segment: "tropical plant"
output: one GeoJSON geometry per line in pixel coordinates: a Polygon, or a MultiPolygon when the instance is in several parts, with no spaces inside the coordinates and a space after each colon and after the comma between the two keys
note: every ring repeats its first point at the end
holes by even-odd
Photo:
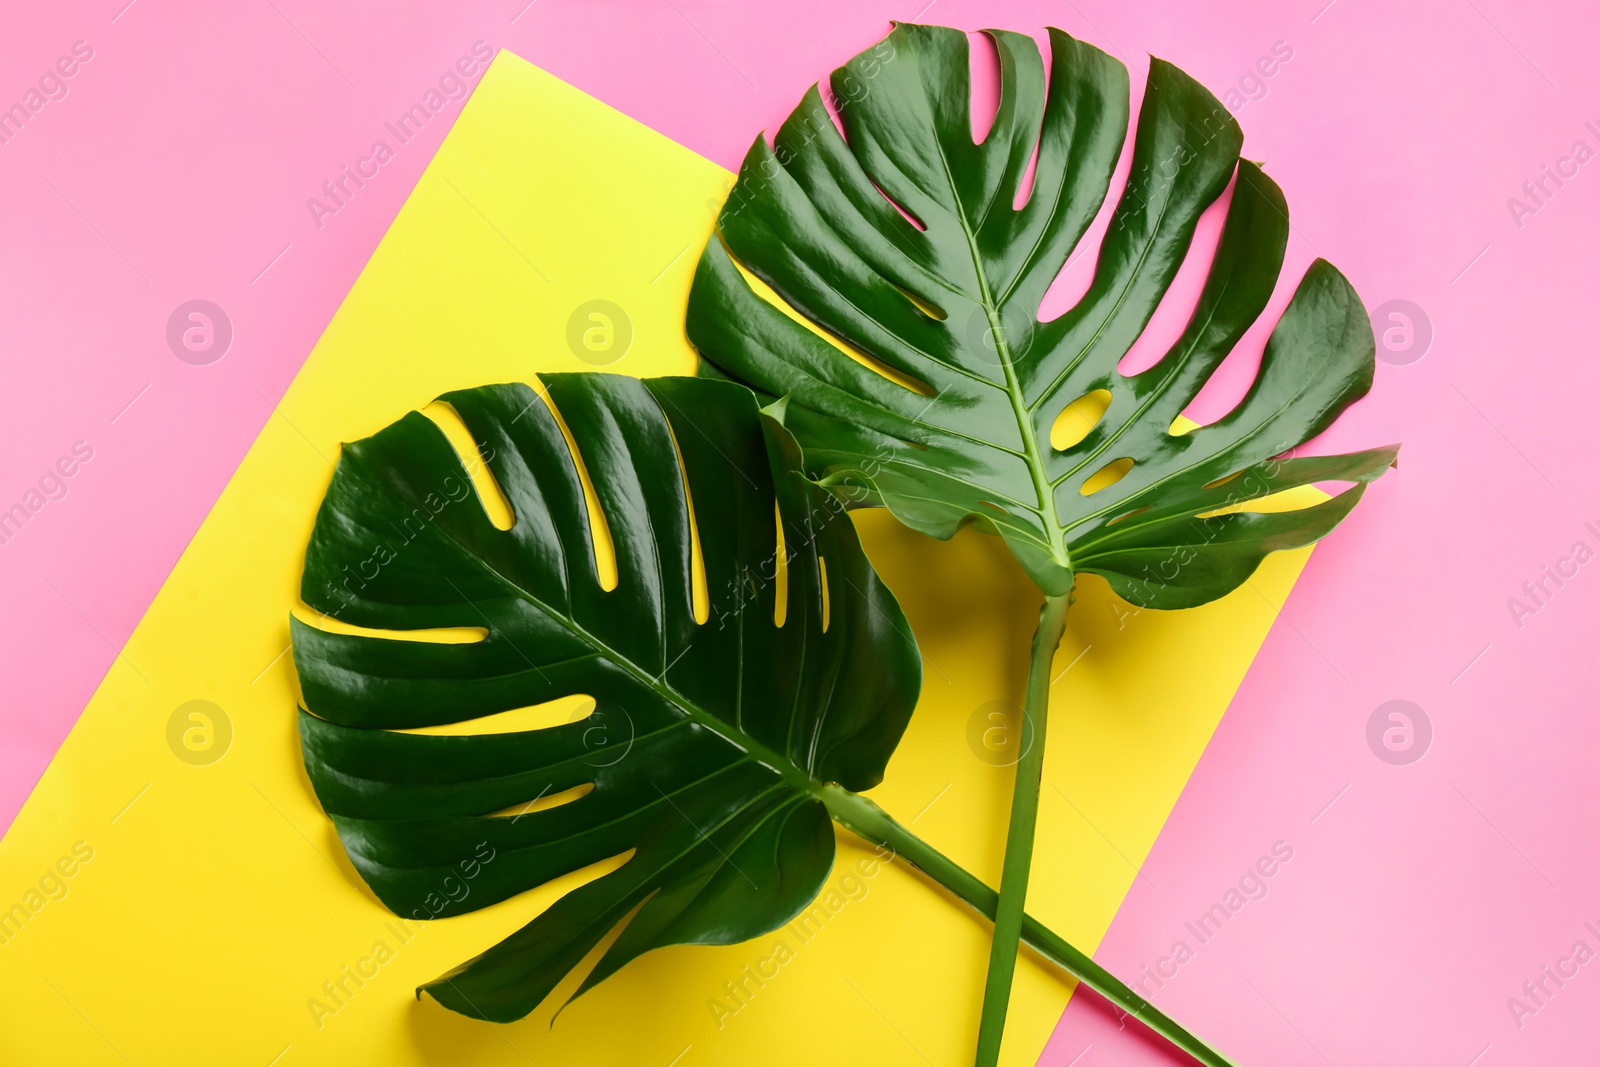
{"type": "Polygon", "coordinates": [[[1127,69],[1097,49],[1051,28],[1049,77],[1031,36],[988,30],[1001,70],[998,112],[980,144],[970,121],[968,38],[954,29],[906,24],[832,74],[839,129],[814,86],[769,143],[757,137],[697,268],[686,325],[706,373],[746,383],[766,398],[785,398],[783,422],[799,441],[807,473],[857,502],[886,505],[905,525],[942,539],[969,523],[1000,536],[1045,595],[1026,685],[1023,736],[1034,740],[1019,760],[979,1039],[978,1064],[996,1063],[1009,996],[1034,838],[1051,662],[1078,574],[1100,574],[1122,598],[1146,608],[1188,608],[1220,597],[1243,583],[1269,552],[1307,545],[1333,529],[1396,457],[1395,447],[1321,458],[1285,455],[1325,429],[1372,384],[1374,344],[1367,312],[1345,277],[1320,258],[1308,269],[1267,342],[1253,385],[1228,415],[1196,429],[1179,418],[1270,301],[1283,262],[1289,226],[1284,195],[1258,164],[1240,159],[1241,128],[1214,96],[1173,65],[1153,58],[1134,136],[1130,176],[1112,213],[1087,293],[1062,316],[1039,322],[1040,302],[1102,207],[1129,130],[1127,69]],[[1232,185],[1225,224],[1198,303],[1182,335],[1153,366],[1127,374],[1118,369],[1182,266],[1200,217],[1232,185]],[[1295,486],[1332,481],[1352,484],[1333,498],[1299,509],[1267,514],[1244,505],[1295,486]]]}
{"type": "MultiPolygon", "coordinates": [[[[585,992],[640,954],[669,944],[732,944],[781,927],[814,899],[835,857],[831,819],[908,861],[991,919],[999,897],[858,792],[880,782],[920,688],[920,657],[901,609],[873,571],[837,498],[803,477],[794,440],[743,386],[694,378],[639,379],[596,374],[548,376],[544,398],[523,384],[489,386],[443,395],[481,453],[463,460],[440,425],[418,412],[343,450],[307,547],[301,598],[340,626],[290,621],[304,705],[299,719],[306,770],[356,869],[383,903],[398,914],[431,919],[476,910],[607,859],[626,861],[569,892],[516,933],[418,991],[467,1016],[503,1022],[526,1016],[614,929],[623,928],[573,994],[585,992]],[[582,694],[595,702],[587,716],[564,724],[463,734],[475,720],[582,694]],[[492,521],[489,497],[509,513],[492,521]]],[[[1200,1042],[1051,931],[1025,917],[1022,935],[1044,955],[1182,1047],[1214,1057],[1200,1042]]]]}

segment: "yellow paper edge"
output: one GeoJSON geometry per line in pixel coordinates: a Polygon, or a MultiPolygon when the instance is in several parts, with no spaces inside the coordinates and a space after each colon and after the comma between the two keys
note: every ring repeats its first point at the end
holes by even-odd
{"type": "MultiPolygon", "coordinates": [[[[559,895],[559,884],[447,922],[403,926],[362,887],[308,786],[298,754],[287,621],[312,520],[341,441],[363,437],[446,390],[552,371],[597,369],[567,346],[567,320],[582,303],[605,299],[625,309],[634,333],[628,352],[606,370],[638,375],[693,372],[681,320],[694,265],[732,175],[508,53],[501,54],[0,845],[0,908],[22,907],[0,931],[0,1063],[271,1064],[816,1064],[849,1055],[882,1064],[964,1063],[975,1039],[988,929],[902,864],[872,865],[870,852],[845,837],[817,919],[732,948],[677,947],[648,955],[569,1008],[552,1028],[548,1006],[514,1026],[487,1026],[413,1000],[412,990],[518,928],[559,895]],[[203,767],[180,761],[168,743],[169,719],[194,699],[221,707],[233,735],[225,756],[203,767]]],[[[1301,551],[1274,556],[1241,592],[1197,612],[1129,614],[1097,580],[1083,581],[1060,656],[1030,909],[1087,951],[1097,946],[1306,558],[1301,551]]],[[[992,884],[998,877],[1012,772],[980,760],[969,743],[972,723],[993,701],[1017,701],[1038,597],[995,539],[965,532],[946,545],[907,532],[883,512],[857,514],[866,547],[909,615],[926,658],[924,697],[876,800],[992,884]]],[[[1004,1062],[1032,1064],[1063,1008],[1071,986],[1025,957],[1014,997],[1004,1062]]]]}

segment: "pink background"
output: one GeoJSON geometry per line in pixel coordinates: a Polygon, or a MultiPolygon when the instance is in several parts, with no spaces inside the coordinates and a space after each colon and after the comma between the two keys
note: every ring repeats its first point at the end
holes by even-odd
{"type": "MultiPolygon", "coordinates": [[[[1600,162],[1589,163],[1518,226],[1506,202],[1581,139],[1600,151],[1600,76],[1592,5],[1501,0],[1118,3],[733,3],[684,0],[320,4],[283,0],[220,5],[187,0],[28,6],[0,39],[0,103],[20,98],[79,39],[95,54],[0,152],[0,339],[0,510],[20,500],[78,440],[95,454],[0,552],[0,644],[6,651],[0,826],[8,824],[321,332],[461,107],[453,100],[335,215],[315,223],[305,201],[355,161],[477,41],[512,50],[730,169],[756,130],[777,125],[808,84],[901,19],[1030,30],[1051,23],[1125,58],[1139,81],[1149,52],[1173,61],[1222,94],[1282,41],[1294,52],[1238,111],[1247,149],[1285,187],[1294,215],[1289,282],[1317,254],[1341,266],[1372,306],[1403,298],[1425,310],[1434,338],[1420,361],[1379,365],[1376,390],[1329,435],[1329,448],[1406,441],[1402,464],[1318,553],[1234,703],[1098,955],[1120,975],[1155,966],[1256,859],[1284,840],[1294,858],[1152,997],[1249,1064],[1431,1063],[1457,1066],[1590,1061],[1600,962],[1584,967],[1519,1026],[1506,1001],[1599,927],[1594,640],[1600,565],[1583,568],[1519,626],[1507,602],[1581,540],[1600,550],[1600,480],[1590,421],[1599,378],[1592,339],[1600,162]],[[164,340],[172,309],[195,297],[222,305],[236,333],[226,357],[205,367],[176,360],[164,340]],[[1432,748],[1411,766],[1382,763],[1367,746],[1367,718],[1389,699],[1413,700],[1433,723],[1432,748]]],[[[1088,997],[1075,998],[1042,1061],[1058,1065],[1177,1063],[1088,997]]],[[[1201,404],[1214,411],[1246,381],[1248,359],[1201,404]]]]}

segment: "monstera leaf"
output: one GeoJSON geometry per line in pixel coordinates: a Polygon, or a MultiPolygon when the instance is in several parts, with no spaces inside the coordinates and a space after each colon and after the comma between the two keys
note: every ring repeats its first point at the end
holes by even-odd
{"type": "Polygon", "coordinates": [[[1174,66],[1153,58],[1132,149],[1132,164],[1084,297],[1057,319],[1037,321],[1042,298],[1103,204],[1129,128],[1127,70],[1101,51],[1051,29],[1049,79],[1031,36],[989,30],[1000,64],[999,111],[981,144],[971,134],[967,35],[940,27],[901,25],[882,43],[852,60],[831,78],[842,136],[814,86],[778,132],[773,148],[757,137],[697,269],[686,327],[708,370],[789,400],[786,419],[814,476],[889,508],[909,526],[944,539],[970,521],[999,534],[1046,594],[1066,594],[1076,572],[1101,573],[1124,599],[1149,607],[1190,607],[1230,592],[1272,551],[1307,544],[1333,528],[1395,457],[1394,448],[1320,458],[1278,458],[1317,434],[1370,388],[1374,341],[1366,311],[1344,276],[1320,259],[1306,272],[1266,346],[1253,387],[1225,418],[1185,433],[1177,419],[1266,306],[1282,266],[1289,227],[1284,195],[1258,165],[1240,159],[1241,129],[1214,96],[1174,66]],[[1187,328],[1160,360],[1136,374],[1118,371],[1181,266],[1202,212],[1233,183],[1222,240],[1187,328]],[[1244,503],[1315,480],[1354,483],[1331,501],[1271,515],[1237,510],[1244,503]],[[1055,426],[1067,408],[1093,426],[1076,441],[1055,426]],[[744,270],[773,289],[793,315],[757,295],[744,270]]]}
{"type": "Polygon", "coordinates": [[[666,944],[732,944],[781,927],[814,898],[831,866],[835,842],[823,793],[876,785],[905,727],[920,686],[920,660],[902,611],[872,570],[838,501],[797,472],[795,446],[745,389],[716,381],[558,375],[547,378],[549,405],[524,384],[498,385],[448,394],[511,510],[509,529],[492,522],[448,436],[418,412],[344,449],[308,546],[301,596],[308,605],[349,625],[336,632],[294,621],[292,640],[305,703],[300,719],[305,767],[357,870],[385,905],[402,915],[433,919],[481,908],[588,866],[631,853],[619,867],[573,890],[500,944],[423,988],[451,1010],[503,1022],[526,1016],[614,927],[627,925],[577,991],[588,989],[640,954],[666,944]],[[577,694],[591,696],[596,709],[581,721],[513,732],[414,733],[577,694]],[[351,628],[393,631],[475,628],[482,639],[444,644],[351,628]],[[603,589],[595,541],[614,543],[615,588],[603,589]],[[588,786],[587,794],[544,810],[507,810],[588,786]],[[707,591],[697,606],[692,571],[702,558],[707,591]]]}
{"type": "MultiPolygon", "coordinates": [[[[841,501],[802,476],[794,439],[740,386],[714,381],[557,374],[546,379],[547,401],[522,384],[491,386],[445,395],[479,453],[463,461],[439,424],[417,412],[343,451],[307,548],[301,599],[335,623],[290,622],[305,708],[299,718],[306,771],[358,871],[388,908],[417,920],[464,914],[609,860],[612,869],[566,894],[515,934],[421,989],[467,1016],[509,1022],[534,1009],[610,931],[624,927],[574,993],[576,997],[652,947],[744,941],[784,925],[814,899],[835,855],[830,819],[918,868],[986,917],[996,916],[999,895],[857,792],[879,783],[920,689],[920,658],[901,610],[867,563],[841,501]],[[580,720],[532,728],[529,709],[582,694],[595,704],[580,720]]],[[[1038,921],[1024,916],[1021,935],[1042,954],[1200,1062],[1225,1067],[1230,1062],[1038,921]]]]}
{"type": "Polygon", "coordinates": [[[729,378],[786,401],[785,423],[801,444],[808,472],[853,502],[885,504],[908,526],[945,539],[967,522],[999,534],[1046,596],[1030,660],[1022,733],[1035,741],[1019,761],[976,1062],[991,1067],[999,1053],[1035,833],[1052,657],[1060,642],[1076,574],[1099,573],[1121,597],[1144,607],[1185,608],[1220,597],[1245,582],[1268,552],[1310,544],[1338,523],[1396,457],[1393,447],[1325,458],[1286,456],[1328,426],[1372,385],[1375,346],[1367,313],[1345,277],[1321,259],[1306,272],[1271,334],[1248,394],[1224,417],[1198,428],[1181,415],[1270,302],[1283,263],[1289,227],[1284,195],[1259,165],[1240,159],[1241,129],[1216,98],[1171,64],[1152,58],[1128,171],[1084,296],[1065,314],[1040,322],[1043,299],[1106,200],[1129,128],[1128,72],[1099,50],[1050,29],[1050,75],[1031,36],[989,30],[1001,72],[998,110],[981,143],[973,139],[967,35],[954,29],[900,24],[887,39],[834,72],[831,85],[839,126],[814,86],[769,143],[755,139],[697,269],[685,325],[707,375],[729,378]],[[1225,223],[1201,294],[1181,337],[1145,370],[1122,367],[1184,262],[1202,213],[1232,186],[1225,223]],[[1338,496],[1302,509],[1270,513],[1249,503],[1303,484],[1350,482],[1338,496]]]}

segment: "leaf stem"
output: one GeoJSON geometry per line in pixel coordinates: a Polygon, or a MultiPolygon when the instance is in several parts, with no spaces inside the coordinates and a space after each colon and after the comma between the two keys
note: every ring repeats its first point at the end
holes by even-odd
{"type": "MultiPolygon", "coordinates": [[[[1001,895],[894,819],[872,800],[831,784],[819,794],[837,823],[873,844],[888,848],[987,918],[995,919],[1001,895]]],[[[1122,1012],[1140,1022],[1205,1067],[1238,1067],[1235,1063],[1149,1003],[1096,962],[1031,916],[1022,914],[1021,937],[1031,948],[1100,995],[1122,1012]]]]}
{"type": "Polygon", "coordinates": [[[1016,765],[1016,775],[980,1025],[976,1061],[977,1067],[994,1067],[998,1062],[1021,932],[1035,836],[1044,757],[1049,693],[1053,658],[1064,633],[1069,600],[1067,596],[1048,596],[1043,604],[1031,651],[1020,742],[1022,750],[1016,765]]]}

